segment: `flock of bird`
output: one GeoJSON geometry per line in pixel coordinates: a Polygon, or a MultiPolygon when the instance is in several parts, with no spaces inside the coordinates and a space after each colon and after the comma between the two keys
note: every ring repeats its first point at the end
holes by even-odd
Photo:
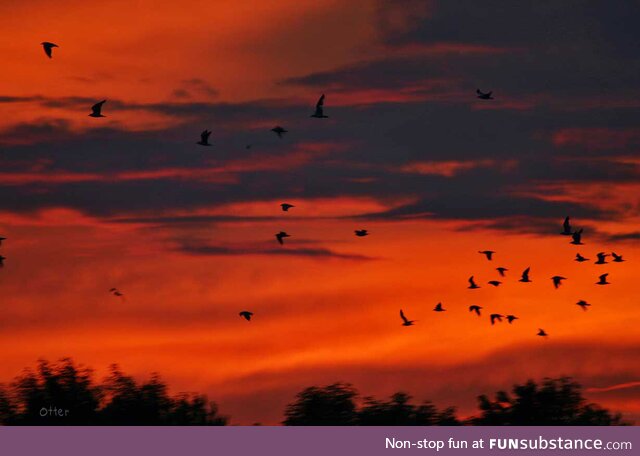
{"type": "MultiPolygon", "coordinates": [[[[583,229],[574,231],[571,226],[571,220],[569,216],[564,219],[562,231],[559,234],[572,237],[571,245],[583,245],[582,240],[583,229]]],[[[520,318],[511,314],[505,315],[493,313],[488,316],[492,326],[506,318],[509,324],[520,318]]],[[[593,263],[598,265],[609,264],[606,260],[609,254],[605,252],[599,252],[596,254],[597,260],[593,263]]],[[[555,275],[550,278],[554,287],[557,290],[567,278],[562,276],[555,275]]],[[[530,272],[531,268],[527,267],[522,273],[519,282],[526,283],[531,283],[530,272]]],[[[413,326],[417,320],[411,320],[407,318],[402,309],[400,311],[400,317],[402,321],[402,326],[413,326]]],[[[611,283],[607,281],[609,274],[605,273],[600,275],[596,285],[608,285],[611,283]]],[[[476,282],[474,276],[468,278],[468,289],[474,290],[481,288],[476,282]]],[[[493,257],[496,252],[491,250],[482,250],[477,253],[484,255],[488,261],[492,261],[493,257]]],[[[480,317],[483,307],[476,305],[470,305],[468,310],[480,317]]],[[[585,312],[592,305],[584,300],[579,300],[576,304],[585,312]]],[[[620,263],[625,261],[622,255],[611,252],[613,258],[612,262],[620,263]]],[[[590,260],[579,253],[576,253],[575,261],[581,263],[590,260]]],[[[507,268],[503,267],[497,267],[496,269],[500,277],[506,277],[507,268]]],[[[491,280],[486,283],[495,287],[501,286],[502,282],[498,280],[491,280]]],[[[442,312],[447,310],[439,302],[432,311],[442,312]]],[[[548,333],[543,329],[539,327],[537,335],[543,337],[547,337],[548,333]]],[[[478,91],[480,98],[487,99],[486,95],[478,91]]]]}
{"type": "MultiPolygon", "coordinates": [[[[564,221],[561,234],[572,238],[570,243],[574,245],[584,245],[582,241],[583,229],[573,230],[568,215],[564,221]]],[[[513,314],[504,315],[492,312],[489,317],[491,325],[502,322],[504,317],[510,325],[519,318],[513,314]]],[[[329,118],[324,113],[325,94],[318,99],[314,113],[309,117],[316,118],[329,118]]],[[[102,100],[91,107],[90,117],[100,118],[106,116],[102,114],[103,107],[107,100],[102,100]]],[[[54,48],[59,48],[57,44],[49,42],[42,42],[41,44],[47,57],[52,58],[54,48]]],[[[212,132],[204,129],[200,136],[200,140],[196,144],[203,146],[211,146],[209,139],[212,132]]],[[[595,264],[600,265],[607,264],[606,258],[610,255],[604,252],[597,252],[595,264]]],[[[284,239],[292,236],[283,230],[275,234],[275,238],[280,245],[284,245],[284,239]]],[[[477,88],[477,98],[484,100],[493,100],[492,92],[483,92],[477,88]]],[[[416,320],[408,319],[401,308],[400,315],[403,326],[413,326],[416,320]]],[[[529,266],[522,273],[519,282],[526,283],[531,283],[529,266]]],[[[289,131],[278,125],[271,129],[280,139],[289,131]]],[[[566,278],[556,275],[551,278],[554,288],[558,289],[566,278]]],[[[483,307],[476,305],[470,305],[468,310],[480,317],[482,313],[483,307]]],[[[239,316],[250,322],[254,313],[247,310],[239,311],[239,316]]],[[[495,251],[489,250],[483,250],[478,252],[485,256],[488,261],[492,261],[495,251]]],[[[468,280],[469,284],[468,289],[474,290],[480,288],[472,275],[468,280]]],[[[354,234],[358,237],[364,237],[370,234],[367,229],[355,229],[354,234]]],[[[607,278],[609,274],[605,273],[599,276],[598,285],[609,285],[607,278]]],[[[114,296],[124,299],[124,295],[118,288],[112,288],[108,291],[114,296]]],[[[576,303],[584,312],[592,305],[581,299],[576,303]]],[[[282,211],[287,212],[296,206],[283,202],[280,206],[282,211]]],[[[623,256],[612,252],[613,262],[620,263],[624,261],[623,256]]],[[[504,267],[497,267],[496,270],[501,278],[505,277],[508,269],[504,267]]],[[[575,261],[582,263],[590,260],[577,252],[575,261]]],[[[442,303],[438,303],[432,311],[441,312],[446,311],[442,303]]],[[[503,283],[499,280],[492,280],[487,282],[491,286],[498,287],[503,283]]],[[[547,333],[543,328],[539,328],[537,335],[543,337],[548,337],[547,333]]],[[[5,257],[0,255],[0,267],[4,264],[5,257]]],[[[0,245],[6,239],[0,236],[0,245]]],[[[245,147],[250,148],[251,144],[245,147]]]]}

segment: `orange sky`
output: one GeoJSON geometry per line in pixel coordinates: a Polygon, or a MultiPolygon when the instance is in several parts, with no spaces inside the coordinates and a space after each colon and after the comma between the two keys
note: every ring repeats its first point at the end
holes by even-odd
{"type": "Polygon", "coordinates": [[[472,414],[475,396],[533,377],[573,375],[586,386],[590,399],[624,412],[629,417],[640,417],[639,381],[640,309],[636,287],[640,257],[637,142],[640,118],[635,106],[604,105],[568,114],[561,100],[537,112],[541,100],[554,97],[553,91],[519,94],[509,86],[489,111],[474,98],[475,86],[463,87],[459,67],[469,59],[521,52],[522,43],[430,41],[396,42],[389,38],[439,14],[437,9],[415,6],[414,15],[369,1],[190,1],[175,3],[109,1],[100,4],[63,0],[54,7],[43,1],[1,3],[0,26],[11,39],[0,42],[5,68],[0,74],[0,200],[0,235],[9,238],[0,248],[7,261],[0,273],[3,313],[0,319],[0,344],[8,348],[0,365],[0,380],[6,382],[40,357],[54,360],[68,355],[104,374],[111,362],[142,378],[157,370],[176,391],[206,392],[236,424],[278,423],[287,404],[301,388],[338,381],[352,382],[363,394],[384,396],[398,390],[472,414]],[[507,132],[471,131],[469,125],[433,126],[457,115],[486,124],[495,116],[532,127],[518,144],[507,132]],[[576,227],[585,227],[584,246],[576,247],[558,233],[567,207],[576,227]],[[467,311],[470,304],[520,318],[513,324],[492,325],[467,311]],[[326,90],[329,118],[317,124],[307,120],[317,97],[326,90]],[[626,263],[594,266],[596,251],[623,253],[626,263]],[[213,128],[214,147],[203,152],[195,143],[202,128],[213,128]],[[87,118],[90,105],[106,97],[105,119],[87,118]],[[441,65],[444,75],[414,69],[413,60],[441,65]],[[489,287],[499,265],[510,268],[502,287],[489,287]],[[293,125],[282,142],[268,131],[274,124],[293,125]],[[48,60],[38,44],[45,39],[61,45],[48,60]],[[413,328],[400,327],[399,308],[418,321],[413,328]],[[377,131],[391,142],[378,148],[365,136],[377,131]],[[272,235],[282,229],[294,235],[280,248],[272,235]],[[533,284],[517,283],[520,272],[530,265],[533,284]],[[406,138],[405,131],[424,119],[417,138],[406,138]],[[609,272],[610,287],[596,287],[598,274],[609,272]],[[535,146],[548,151],[549,162],[538,164],[535,146]],[[244,308],[256,313],[250,324],[236,316],[244,308]],[[569,279],[554,291],[550,277],[557,274],[569,279]],[[492,263],[476,252],[486,249],[498,251],[492,263]],[[277,205],[285,199],[297,207],[284,214],[277,205]],[[582,298],[594,306],[586,313],[574,304],[582,298]],[[127,296],[121,301],[106,292],[113,286],[127,296]],[[582,264],[572,261],[577,251],[593,260],[582,264]],[[356,228],[368,228],[370,237],[354,238],[356,228]],[[470,274],[483,288],[467,290],[470,274]],[[551,334],[547,341],[535,336],[539,327],[551,334]],[[582,134],[592,128],[602,115],[597,135],[582,134]],[[410,70],[419,72],[414,81],[405,79],[410,70]],[[431,311],[441,301],[448,312],[431,311]]]}

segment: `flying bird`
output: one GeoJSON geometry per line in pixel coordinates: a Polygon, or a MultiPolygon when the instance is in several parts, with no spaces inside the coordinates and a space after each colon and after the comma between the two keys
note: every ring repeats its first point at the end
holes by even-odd
{"type": "Polygon", "coordinates": [[[477,316],[481,316],[481,311],[482,307],[477,305],[473,305],[469,306],[469,312],[475,312],[477,316]]]}
{"type": "Polygon", "coordinates": [[[415,321],[418,321],[416,320],[408,320],[401,309],[400,312],[400,316],[403,321],[402,325],[405,326],[412,326],[415,321]]]}
{"type": "Polygon", "coordinates": [[[284,134],[288,132],[287,130],[280,126],[276,126],[270,130],[277,134],[279,138],[282,138],[284,134]]]}
{"type": "Polygon", "coordinates": [[[494,325],[495,323],[495,321],[502,322],[502,319],[503,315],[499,314],[491,314],[490,317],[491,324],[494,325]]]}
{"type": "Polygon", "coordinates": [[[502,282],[495,280],[491,280],[493,281],[489,281],[488,284],[495,286],[493,287],[498,287],[502,282]]]}
{"type": "Polygon", "coordinates": [[[562,280],[566,280],[566,278],[561,276],[554,276],[550,279],[553,281],[553,284],[556,289],[562,284],[562,280]]]}
{"type": "Polygon", "coordinates": [[[476,90],[477,96],[477,98],[485,100],[489,100],[493,99],[492,95],[492,91],[485,93],[484,93],[479,89],[476,90]]]}
{"type": "Polygon", "coordinates": [[[620,263],[626,261],[624,260],[622,255],[619,255],[614,252],[612,252],[612,256],[614,257],[613,262],[620,263]]]}
{"type": "Polygon", "coordinates": [[[357,237],[363,237],[369,235],[368,230],[364,229],[359,229],[361,230],[355,230],[354,232],[357,237]]]}
{"type": "Polygon", "coordinates": [[[283,231],[280,232],[274,235],[275,236],[278,242],[282,245],[284,244],[284,238],[289,237],[290,237],[290,235],[283,231]]]}
{"type": "Polygon", "coordinates": [[[95,104],[91,107],[92,113],[88,116],[95,117],[107,117],[103,115],[102,116],[101,112],[103,104],[108,100],[103,100],[95,104]]]}
{"type": "Polygon", "coordinates": [[[580,230],[573,233],[572,234],[572,240],[570,243],[570,244],[577,245],[583,245],[583,243],[581,241],[581,237],[583,230],[584,229],[580,229],[580,230]]]}
{"type": "Polygon", "coordinates": [[[250,321],[253,315],[254,315],[253,312],[247,311],[246,310],[244,311],[239,312],[239,315],[248,321],[250,321]]]}
{"type": "Polygon", "coordinates": [[[537,336],[546,337],[549,335],[542,329],[540,327],[539,330],[537,334],[537,336]]]}
{"type": "Polygon", "coordinates": [[[484,251],[479,251],[478,253],[485,255],[490,262],[492,259],[493,254],[495,253],[494,251],[486,250],[484,251]]]}
{"type": "Polygon", "coordinates": [[[515,320],[519,319],[519,318],[513,315],[507,315],[506,317],[509,324],[510,324],[515,320]]]}
{"type": "Polygon", "coordinates": [[[474,276],[471,276],[468,280],[469,284],[470,284],[468,288],[471,289],[476,289],[481,288],[475,283],[474,278],[474,276]]]}
{"type": "Polygon", "coordinates": [[[599,282],[598,282],[595,284],[602,285],[607,285],[611,283],[609,282],[607,282],[608,273],[606,273],[599,276],[599,282]]]}
{"type": "Polygon", "coordinates": [[[496,268],[496,269],[499,273],[501,277],[505,277],[505,272],[509,271],[508,270],[507,268],[501,267],[496,268]]]}
{"type": "Polygon", "coordinates": [[[587,302],[583,300],[580,300],[575,304],[582,308],[583,311],[586,311],[588,307],[589,307],[592,305],[587,302]]]}
{"type": "Polygon", "coordinates": [[[572,228],[570,222],[570,217],[568,216],[567,215],[563,223],[563,231],[559,234],[566,235],[572,235],[573,233],[572,228]]]}
{"type": "Polygon", "coordinates": [[[294,208],[295,206],[291,204],[285,203],[283,203],[279,206],[281,206],[282,210],[283,211],[287,212],[290,208],[294,208]]]}
{"type": "Polygon", "coordinates": [[[124,300],[124,295],[121,291],[116,288],[112,288],[108,291],[113,295],[121,298],[124,300]]]}
{"type": "Polygon", "coordinates": [[[48,42],[42,42],[41,44],[43,47],[45,53],[51,60],[52,56],[52,50],[55,46],[55,48],[60,47],[54,43],[48,42]]]}
{"type": "Polygon", "coordinates": [[[325,96],[323,93],[316,104],[315,112],[309,117],[320,118],[328,118],[328,116],[324,115],[323,110],[324,100],[325,96]]]}
{"type": "Polygon", "coordinates": [[[609,255],[603,252],[599,252],[596,256],[597,256],[597,261],[593,264],[607,264],[606,257],[609,256],[609,255]]]}
{"type": "Polygon", "coordinates": [[[519,281],[524,283],[528,283],[531,282],[530,277],[529,279],[530,266],[523,271],[520,281],[519,279],[519,281]]]}
{"type": "Polygon", "coordinates": [[[196,143],[203,146],[211,146],[211,145],[208,140],[212,132],[208,130],[204,130],[201,134],[201,140],[196,143]]]}
{"type": "Polygon", "coordinates": [[[442,312],[447,310],[442,307],[442,303],[438,303],[434,308],[433,310],[437,312],[442,312]]]}
{"type": "Polygon", "coordinates": [[[579,253],[577,253],[576,256],[575,261],[578,262],[584,262],[589,260],[589,259],[584,257],[579,253]]]}
{"type": "Polygon", "coordinates": [[[4,260],[7,258],[1,255],[0,256],[0,267],[4,267],[4,260]]]}
{"type": "Polygon", "coordinates": [[[2,242],[8,238],[2,237],[0,237],[0,245],[2,245],[2,242]]]}

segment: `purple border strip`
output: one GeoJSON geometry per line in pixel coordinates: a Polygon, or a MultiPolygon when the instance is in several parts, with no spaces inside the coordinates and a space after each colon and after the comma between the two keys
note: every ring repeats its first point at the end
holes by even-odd
{"type": "Polygon", "coordinates": [[[134,456],[247,455],[310,456],[422,454],[429,455],[494,455],[499,454],[548,455],[617,454],[623,456],[640,454],[640,427],[380,427],[0,427],[0,455],[21,456],[49,455],[81,456],[134,456]],[[494,449],[488,448],[492,439],[531,439],[538,442],[541,437],[548,442],[546,450],[516,449],[497,449],[498,441],[493,441],[494,449]],[[550,441],[563,438],[563,445],[568,445],[567,440],[583,439],[585,445],[595,446],[595,440],[620,446],[632,445],[632,448],[609,449],[553,450],[550,441]],[[451,449],[448,443],[450,439],[467,442],[468,449],[451,449]],[[472,448],[473,441],[484,440],[484,449],[472,448]],[[414,445],[408,448],[389,448],[393,444],[395,438],[395,445],[404,446],[406,441],[414,445]],[[432,447],[443,444],[440,451],[432,447]]]}

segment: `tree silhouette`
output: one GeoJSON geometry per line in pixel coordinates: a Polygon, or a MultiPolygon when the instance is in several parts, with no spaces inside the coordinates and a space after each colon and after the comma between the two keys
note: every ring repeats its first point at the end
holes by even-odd
{"type": "Polygon", "coordinates": [[[366,398],[363,407],[358,411],[357,418],[358,425],[385,426],[420,426],[443,425],[459,425],[460,423],[455,416],[455,409],[450,408],[440,411],[430,402],[425,402],[420,405],[414,405],[409,403],[412,397],[405,393],[399,392],[391,396],[391,401],[387,402],[379,401],[370,397],[366,398]]]}
{"type": "Polygon", "coordinates": [[[182,393],[174,397],[169,396],[167,385],[155,374],[149,382],[139,384],[131,377],[124,375],[116,366],[112,366],[110,376],[100,385],[94,384],[92,370],[75,366],[72,360],[67,358],[53,365],[46,361],[40,361],[36,370],[27,370],[12,383],[9,388],[0,389],[0,424],[17,425],[225,425],[228,419],[219,415],[216,405],[207,401],[205,396],[182,393]]]}
{"type": "Polygon", "coordinates": [[[620,414],[615,414],[595,404],[588,403],[582,395],[582,389],[580,385],[569,378],[565,377],[557,379],[544,379],[540,386],[531,380],[521,385],[515,384],[512,389],[512,394],[502,391],[498,391],[493,400],[484,394],[478,397],[479,407],[482,413],[479,417],[470,419],[471,424],[478,425],[510,425],[514,426],[541,425],[555,426],[564,425],[618,425],[625,424],[622,420],[620,414]]]}
{"type": "Polygon", "coordinates": [[[286,407],[284,425],[311,426],[343,426],[356,424],[356,408],[354,399],[357,395],[356,391],[350,384],[336,383],[322,388],[313,386],[305,389],[296,396],[297,400],[286,407]]]}

